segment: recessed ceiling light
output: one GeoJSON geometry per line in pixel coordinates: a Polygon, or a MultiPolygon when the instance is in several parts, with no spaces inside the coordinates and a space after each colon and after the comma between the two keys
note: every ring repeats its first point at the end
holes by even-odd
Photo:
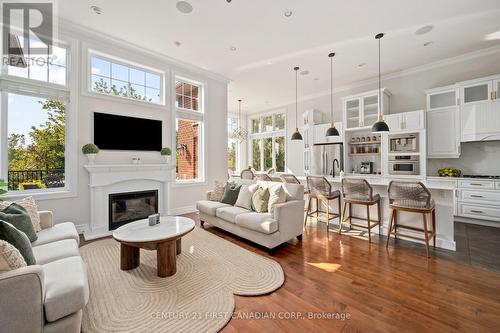
{"type": "Polygon", "coordinates": [[[175,46],[180,47],[181,46],[181,42],[180,41],[176,41],[174,42],[175,46]]]}
{"type": "Polygon", "coordinates": [[[189,2],[185,1],[178,1],[176,4],[176,8],[182,13],[187,14],[191,13],[193,11],[193,7],[192,6],[189,2]]]}
{"type": "Polygon", "coordinates": [[[434,43],[431,41],[427,41],[429,42],[426,42],[422,45],[424,46],[428,46],[434,43]]]}
{"type": "Polygon", "coordinates": [[[428,33],[433,30],[433,26],[431,25],[427,25],[420,28],[415,31],[415,35],[423,35],[428,33]]]}
{"type": "Polygon", "coordinates": [[[308,75],[310,72],[308,70],[304,70],[299,73],[302,75],[308,75]]]}
{"type": "Polygon", "coordinates": [[[365,66],[367,64],[365,63],[361,63],[359,64],[358,65],[359,69],[360,68],[365,66]]]}
{"type": "Polygon", "coordinates": [[[99,15],[102,14],[102,11],[100,7],[96,6],[95,7],[94,5],[90,7],[91,9],[94,13],[99,15]]]}
{"type": "Polygon", "coordinates": [[[234,51],[233,52],[237,50],[238,49],[234,46],[231,46],[230,49],[230,51],[234,51]]]}
{"type": "Polygon", "coordinates": [[[287,10],[284,12],[284,16],[287,17],[291,17],[293,15],[293,11],[291,10],[287,10]]]}

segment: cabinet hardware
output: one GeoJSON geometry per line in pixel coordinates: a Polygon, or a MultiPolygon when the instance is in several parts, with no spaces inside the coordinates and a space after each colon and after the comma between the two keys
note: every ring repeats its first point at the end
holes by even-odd
{"type": "Polygon", "coordinates": [[[470,183],[471,186],[483,186],[483,184],[477,183],[470,183]]]}
{"type": "Polygon", "coordinates": [[[473,213],[483,214],[484,212],[483,211],[475,210],[471,210],[472,214],[473,213]]]}
{"type": "Polygon", "coordinates": [[[485,198],[483,196],[479,195],[470,195],[470,197],[477,198],[485,198]]]}

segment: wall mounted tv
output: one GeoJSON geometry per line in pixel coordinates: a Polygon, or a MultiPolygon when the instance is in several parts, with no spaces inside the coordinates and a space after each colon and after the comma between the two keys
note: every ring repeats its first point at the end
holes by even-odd
{"type": "Polygon", "coordinates": [[[162,121],[140,118],[123,116],[94,112],[93,117],[94,142],[100,149],[107,150],[147,151],[160,151],[162,147],[162,121]]]}

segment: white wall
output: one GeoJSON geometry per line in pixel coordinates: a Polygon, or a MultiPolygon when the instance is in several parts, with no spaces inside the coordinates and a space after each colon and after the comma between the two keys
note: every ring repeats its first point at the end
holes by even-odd
{"type": "MultiPolygon", "coordinates": [[[[447,85],[462,81],[500,73],[500,50],[496,53],[472,57],[460,61],[454,60],[447,64],[443,62],[425,70],[420,69],[412,70],[399,74],[390,74],[382,78],[382,86],[388,89],[392,94],[390,101],[390,113],[396,113],[422,109],[426,109],[426,98],[424,90],[447,85]]],[[[298,174],[302,174],[302,143],[290,141],[290,137],[295,128],[295,104],[289,104],[284,106],[279,106],[275,109],[287,109],[287,167],[289,171],[298,174]]],[[[377,89],[377,82],[371,79],[371,82],[353,83],[349,88],[337,87],[337,91],[334,95],[335,111],[334,121],[341,121],[343,116],[343,106],[341,101],[343,97],[377,89]]],[[[330,103],[329,94],[299,102],[299,124],[302,112],[309,109],[315,109],[323,112],[323,123],[330,122],[330,103]]],[[[484,159],[481,170],[485,173],[498,174],[498,155],[485,153],[480,156],[484,159]]],[[[462,154],[462,161],[468,161],[475,160],[474,150],[465,148],[462,154]]],[[[429,163],[428,173],[433,174],[437,172],[438,162],[429,163]]],[[[500,142],[488,144],[488,152],[499,148],[500,142]]],[[[274,109],[269,109],[257,112],[269,112],[274,109]]]]}
{"type": "MultiPolygon", "coordinates": [[[[74,26],[69,26],[65,29],[60,29],[59,35],[61,39],[70,38],[77,40],[78,50],[76,59],[72,59],[72,77],[78,79],[78,93],[72,103],[76,103],[78,132],[68,134],[77,136],[78,146],[78,175],[77,196],[72,198],[39,201],[40,210],[53,210],[56,222],[72,221],[82,230],[89,222],[89,175],[83,167],[87,162],[85,157],[80,151],[81,146],[92,141],[91,122],[92,113],[96,111],[101,112],[161,120],[163,124],[163,146],[175,148],[174,136],[175,130],[172,113],[172,95],[166,94],[166,106],[162,107],[136,102],[132,102],[104,96],[88,95],[86,85],[86,60],[88,48],[166,72],[166,90],[173,92],[170,81],[171,75],[178,74],[203,83],[205,87],[205,149],[206,183],[193,185],[171,185],[168,207],[171,213],[176,214],[193,210],[196,200],[203,198],[205,193],[212,185],[215,179],[226,179],[227,103],[227,81],[217,75],[189,66],[179,65],[164,57],[140,50],[130,45],[98,35],[74,26]]],[[[101,151],[96,159],[97,163],[131,163],[132,157],[140,157],[143,163],[162,163],[158,152],[123,152],[101,151]]],[[[119,131],[110,127],[110,131],[119,131]]]]}

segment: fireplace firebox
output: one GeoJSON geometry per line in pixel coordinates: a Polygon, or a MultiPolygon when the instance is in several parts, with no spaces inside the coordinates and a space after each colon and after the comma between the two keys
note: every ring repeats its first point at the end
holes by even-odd
{"type": "Polygon", "coordinates": [[[114,230],[123,225],[133,221],[146,218],[150,215],[158,212],[158,190],[150,190],[145,191],[110,194],[109,197],[109,230],[114,230]]]}

